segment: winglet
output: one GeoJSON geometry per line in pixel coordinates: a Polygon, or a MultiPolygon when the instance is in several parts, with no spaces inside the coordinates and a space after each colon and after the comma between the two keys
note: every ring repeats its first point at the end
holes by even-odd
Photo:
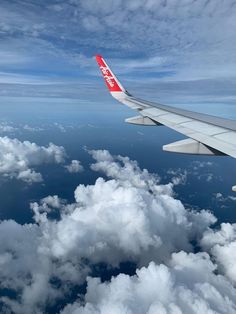
{"type": "Polygon", "coordinates": [[[107,64],[101,55],[96,55],[96,60],[101,71],[106,84],[108,88],[111,93],[116,92],[126,92],[126,91],[122,85],[120,83],[107,64]]]}

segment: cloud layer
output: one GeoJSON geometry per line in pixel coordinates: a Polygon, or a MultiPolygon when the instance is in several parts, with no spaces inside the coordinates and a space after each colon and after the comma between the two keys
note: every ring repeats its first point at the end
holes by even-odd
{"type": "Polygon", "coordinates": [[[84,283],[87,275],[92,275],[93,266],[104,263],[109,267],[118,267],[120,262],[131,261],[138,265],[137,273],[134,277],[120,274],[109,282],[102,283],[98,278],[87,278],[87,292],[84,302],[78,300],[62,309],[62,313],[134,313],[153,313],[157,310],[161,313],[193,313],[206,312],[235,313],[235,290],[232,285],[232,279],[235,274],[235,269],[229,268],[221,263],[223,251],[213,252],[212,248],[218,241],[223,249],[227,247],[228,239],[235,238],[235,229],[229,224],[231,236],[221,238],[210,226],[217,220],[209,211],[194,211],[184,207],[180,201],[174,198],[173,183],[162,185],[159,176],[140,169],[137,163],[127,157],[113,156],[107,151],[90,151],[95,161],[90,167],[95,171],[101,172],[110,179],[98,178],[94,185],[79,185],[75,191],[75,202],[70,204],[55,195],[46,197],[39,202],[30,204],[34,214],[34,223],[22,225],[10,220],[0,222],[0,236],[2,240],[0,246],[0,279],[2,292],[11,291],[10,296],[7,292],[1,298],[3,313],[10,309],[16,313],[44,312],[45,307],[51,306],[59,300],[64,300],[70,296],[75,287],[84,283]],[[205,252],[194,254],[193,241],[203,248],[205,252]],[[212,260],[210,256],[216,256],[212,260]],[[13,297],[17,293],[17,299],[13,297]]]}
{"type": "Polygon", "coordinates": [[[156,94],[158,81],[158,97],[168,102],[183,102],[187,103],[203,101],[228,103],[235,102],[235,79],[236,61],[235,54],[236,42],[234,33],[236,17],[236,7],[233,0],[165,1],[160,0],[128,1],[123,0],[106,2],[99,0],[87,1],[83,0],[59,1],[52,1],[48,4],[43,1],[18,1],[14,3],[5,0],[0,3],[0,32],[2,36],[0,59],[5,61],[1,63],[0,81],[2,84],[1,95],[21,94],[77,97],[81,98],[85,90],[90,98],[97,99],[89,93],[94,86],[94,75],[99,75],[92,57],[97,53],[103,53],[111,62],[118,74],[125,74],[123,78],[128,79],[125,83],[142,95],[156,94]],[[74,78],[81,79],[78,90],[78,83],[74,78]],[[142,91],[139,90],[142,81],[142,91]],[[138,86],[134,83],[138,80],[138,86]]]}

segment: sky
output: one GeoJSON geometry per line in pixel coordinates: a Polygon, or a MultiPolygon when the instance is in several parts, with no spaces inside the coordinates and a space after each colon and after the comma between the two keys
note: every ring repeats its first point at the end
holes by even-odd
{"type": "Polygon", "coordinates": [[[236,218],[235,209],[236,195],[231,191],[236,175],[235,160],[229,157],[180,155],[162,151],[162,145],[183,139],[182,135],[164,127],[150,127],[129,125],[123,120],[138,114],[113,100],[107,91],[94,57],[97,53],[103,56],[129,92],[136,96],[161,103],[236,120],[236,40],[235,36],[236,18],[236,2],[232,0],[69,0],[65,1],[21,0],[0,0],[0,260],[0,313],[24,314],[58,313],[63,314],[109,314],[159,314],[236,313],[236,218]]]}
{"type": "Polygon", "coordinates": [[[82,1],[6,1],[2,0],[0,29],[1,41],[1,69],[0,73],[1,95],[36,95],[56,97],[82,98],[88,100],[88,89],[91,101],[97,98],[96,90],[102,86],[102,82],[97,80],[98,72],[94,64],[94,55],[98,53],[106,57],[126,87],[134,92],[139,92],[140,96],[158,97],[159,101],[178,104],[200,102],[233,104],[235,100],[235,85],[236,59],[234,51],[236,47],[235,30],[235,18],[236,10],[235,1],[206,0],[192,1],[140,0],[130,1],[112,0],[104,2],[100,0],[82,1]]]}

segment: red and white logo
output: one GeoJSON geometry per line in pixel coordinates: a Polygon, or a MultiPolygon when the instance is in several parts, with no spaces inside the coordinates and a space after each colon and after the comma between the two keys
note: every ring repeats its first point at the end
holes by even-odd
{"type": "Polygon", "coordinates": [[[113,88],[115,86],[115,82],[116,83],[114,78],[109,71],[110,70],[106,67],[102,66],[100,66],[101,71],[103,74],[103,76],[108,85],[113,88]]]}
{"type": "Polygon", "coordinates": [[[104,60],[101,56],[97,55],[96,58],[97,62],[102,73],[106,84],[110,92],[118,92],[122,91],[122,90],[108,66],[106,64],[104,60]]]}

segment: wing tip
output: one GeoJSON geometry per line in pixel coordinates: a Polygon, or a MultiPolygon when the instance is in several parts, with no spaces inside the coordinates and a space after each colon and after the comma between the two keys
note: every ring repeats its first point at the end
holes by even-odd
{"type": "Polygon", "coordinates": [[[106,63],[104,59],[100,54],[96,54],[95,57],[102,74],[106,84],[110,92],[122,92],[126,91],[124,89],[118,80],[109,67],[106,63]]]}
{"type": "Polygon", "coordinates": [[[96,59],[100,59],[104,57],[101,56],[103,55],[97,54],[95,56],[96,59]]]}

